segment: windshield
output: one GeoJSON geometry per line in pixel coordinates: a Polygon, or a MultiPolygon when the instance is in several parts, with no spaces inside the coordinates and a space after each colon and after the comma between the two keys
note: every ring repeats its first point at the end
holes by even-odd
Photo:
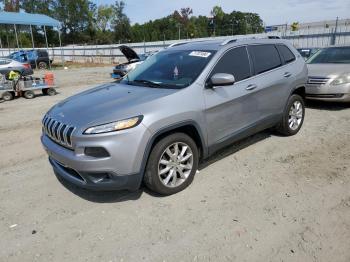
{"type": "Polygon", "coordinates": [[[26,62],[28,60],[26,54],[22,52],[13,52],[15,53],[11,53],[9,56],[10,59],[15,60],[19,62],[26,62]]]}
{"type": "Polygon", "coordinates": [[[319,64],[334,63],[338,63],[345,64],[350,63],[350,47],[331,47],[333,48],[328,48],[322,49],[310,58],[307,62],[309,64],[319,64]]]}
{"type": "Polygon", "coordinates": [[[147,59],[134,70],[129,73],[121,82],[125,84],[138,85],[143,85],[152,87],[175,88],[183,88],[192,84],[197,78],[213,56],[215,51],[178,50],[177,50],[166,50],[151,56],[147,59]]]}

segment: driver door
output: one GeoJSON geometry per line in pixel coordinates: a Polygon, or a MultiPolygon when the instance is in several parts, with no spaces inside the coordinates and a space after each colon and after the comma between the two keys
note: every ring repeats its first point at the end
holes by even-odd
{"type": "Polygon", "coordinates": [[[234,85],[209,88],[204,90],[204,95],[206,106],[205,111],[205,115],[208,131],[208,143],[209,147],[219,146],[237,135],[253,125],[257,121],[260,104],[255,90],[257,86],[256,79],[252,78],[252,70],[249,59],[247,49],[244,45],[229,50],[223,55],[213,69],[208,79],[216,73],[226,73],[234,75],[235,81],[234,85]]]}

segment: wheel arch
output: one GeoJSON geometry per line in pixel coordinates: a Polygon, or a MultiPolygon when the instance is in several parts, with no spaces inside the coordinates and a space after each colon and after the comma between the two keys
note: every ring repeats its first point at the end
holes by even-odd
{"type": "Polygon", "coordinates": [[[296,94],[300,95],[304,100],[306,96],[306,87],[304,85],[300,85],[293,89],[290,95],[296,94]]]}
{"type": "Polygon", "coordinates": [[[149,140],[146,147],[142,161],[140,173],[144,175],[145,168],[149,158],[151,152],[156,143],[165,137],[171,134],[176,133],[184,133],[190,136],[194,141],[198,147],[200,159],[206,158],[208,155],[208,148],[206,142],[198,124],[192,120],[188,120],[183,122],[177,123],[163,128],[156,132],[149,140]]]}

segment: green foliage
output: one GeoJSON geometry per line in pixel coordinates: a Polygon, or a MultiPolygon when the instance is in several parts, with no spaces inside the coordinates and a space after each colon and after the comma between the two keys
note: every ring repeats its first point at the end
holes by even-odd
{"type": "Polygon", "coordinates": [[[111,24],[114,17],[115,11],[112,5],[101,5],[97,8],[96,21],[96,26],[98,31],[100,31],[104,32],[108,29],[110,29],[111,24]]]}
{"type": "Polygon", "coordinates": [[[115,40],[119,42],[130,42],[132,41],[131,34],[131,27],[129,18],[127,16],[124,12],[125,6],[125,2],[123,1],[116,1],[114,8],[114,13],[115,13],[113,21],[114,30],[115,36],[115,40]]]}
{"type": "MultiPolygon", "coordinates": [[[[64,45],[71,44],[105,44],[129,42],[158,41],[178,39],[180,34],[181,39],[206,37],[214,35],[218,36],[256,33],[263,32],[263,23],[258,14],[235,11],[226,14],[220,6],[214,6],[211,11],[212,19],[205,16],[193,16],[193,11],[191,7],[182,8],[165,17],[150,21],[143,24],[137,24],[131,25],[130,20],[125,13],[126,2],[122,0],[116,2],[112,5],[101,5],[97,6],[91,0],[0,0],[0,6],[6,7],[10,10],[17,10],[18,8],[29,13],[38,13],[48,15],[60,21],[62,26],[62,40],[64,45]]],[[[45,41],[43,27],[32,27],[36,46],[45,46],[45,41]]],[[[19,30],[21,47],[31,47],[30,31],[28,27],[19,30]]],[[[47,34],[49,43],[55,45],[59,44],[57,32],[50,28],[47,28],[47,34]]],[[[4,44],[6,34],[1,28],[1,38],[4,44]]],[[[9,45],[14,46],[13,37],[9,36],[9,45]]]]}

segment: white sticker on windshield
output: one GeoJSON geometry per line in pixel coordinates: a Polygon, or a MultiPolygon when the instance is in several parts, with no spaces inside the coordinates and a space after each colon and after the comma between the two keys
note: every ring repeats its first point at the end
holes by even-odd
{"type": "Polygon", "coordinates": [[[197,51],[193,51],[188,55],[193,56],[207,58],[212,54],[209,52],[197,51]]]}

